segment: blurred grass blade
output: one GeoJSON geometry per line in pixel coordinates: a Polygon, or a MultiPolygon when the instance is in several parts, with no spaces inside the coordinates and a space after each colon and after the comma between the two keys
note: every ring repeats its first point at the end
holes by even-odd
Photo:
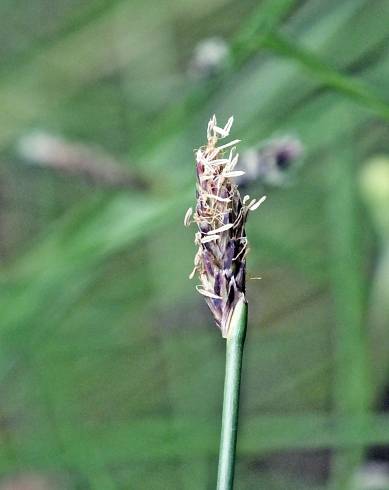
{"type": "Polygon", "coordinates": [[[351,77],[340,73],[326,64],[319,58],[312,53],[290,41],[285,37],[279,34],[273,33],[267,37],[264,43],[265,47],[280,55],[297,61],[326,87],[336,91],[350,98],[356,102],[370,109],[377,115],[385,119],[389,119],[389,103],[378,96],[374,92],[369,86],[351,77]]]}
{"type": "MultiPolygon", "coordinates": [[[[371,387],[367,354],[367,332],[364,325],[366,303],[362,259],[361,236],[359,228],[356,174],[356,166],[353,160],[352,141],[351,136],[346,149],[337,151],[330,166],[328,196],[329,230],[332,276],[332,291],[335,309],[333,336],[335,357],[334,386],[334,410],[342,416],[359,417],[362,425],[369,408],[371,397],[371,387]]],[[[333,470],[329,486],[333,490],[352,489],[354,473],[362,460],[364,447],[356,445],[349,449],[335,452],[333,470]]]]}

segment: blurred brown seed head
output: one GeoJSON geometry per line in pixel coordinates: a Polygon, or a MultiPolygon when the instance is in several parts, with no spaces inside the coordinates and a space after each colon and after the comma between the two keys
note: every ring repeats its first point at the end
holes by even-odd
{"type": "Polygon", "coordinates": [[[230,48],[224,39],[216,37],[212,37],[200,41],[195,48],[192,58],[190,61],[188,69],[190,76],[195,79],[207,79],[219,73],[220,71],[227,62],[229,56],[230,48]]]}
{"type": "Polygon", "coordinates": [[[12,477],[6,478],[0,482],[0,490],[52,490],[59,489],[57,482],[50,478],[46,476],[41,475],[32,473],[26,473],[12,477]]]}
{"type": "Polygon", "coordinates": [[[142,177],[129,170],[129,168],[119,162],[113,157],[100,148],[78,142],[70,142],[62,138],[43,131],[36,131],[22,137],[18,144],[18,153],[26,162],[41,167],[51,169],[58,172],[84,178],[93,184],[110,187],[145,189],[147,184],[142,177]]]}
{"type": "Polygon", "coordinates": [[[273,186],[281,186],[288,182],[290,176],[290,172],[294,167],[303,154],[303,146],[300,140],[295,137],[286,135],[284,136],[265,141],[259,149],[253,148],[247,149],[242,155],[240,159],[239,169],[244,170],[245,174],[241,176],[237,179],[237,183],[241,186],[245,186],[253,182],[258,182],[273,186]]]}

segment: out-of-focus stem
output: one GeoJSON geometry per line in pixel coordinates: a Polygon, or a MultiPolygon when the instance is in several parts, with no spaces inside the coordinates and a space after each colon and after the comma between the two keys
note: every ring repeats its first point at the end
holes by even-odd
{"type": "Polygon", "coordinates": [[[232,316],[226,343],[226,363],[224,393],[222,423],[217,486],[217,490],[232,490],[233,486],[236,454],[236,445],[238,429],[238,421],[242,358],[247,326],[247,304],[242,294],[242,299],[237,303],[232,316]]]}

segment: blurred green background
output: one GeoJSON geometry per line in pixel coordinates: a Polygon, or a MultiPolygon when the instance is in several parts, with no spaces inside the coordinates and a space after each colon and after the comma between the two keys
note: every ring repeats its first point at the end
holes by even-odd
{"type": "Polygon", "coordinates": [[[0,0],[0,473],[0,490],[94,489],[210,490],[215,487],[224,369],[224,343],[203,301],[188,278],[194,258],[193,229],[185,230],[181,220],[194,199],[193,149],[204,143],[207,119],[215,112],[222,125],[232,113],[236,118],[231,137],[241,139],[240,152],[287,133],[300,138],[305,152],[294,175],[284,185],[272,186],[255,179],[247,191],[255,197],[267,193],[268,201],[249,219],[249,274],[263,278],[248,284],[250,316],[244,363],[236,490],[388,490],[389,413],[385,414],[385,393],[389,385],[389,99],[389,0],[196,0],[0,0]],[[229,53],[212,71],[204,59],[193,62],[200,41],[216,37],[224,40],[229,53]]]}

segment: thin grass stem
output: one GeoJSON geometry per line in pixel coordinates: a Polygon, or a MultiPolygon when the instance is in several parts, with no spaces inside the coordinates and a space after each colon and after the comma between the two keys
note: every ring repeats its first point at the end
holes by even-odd
{"type": "Polygon", "coordinates": [[[222,423],[217,486],[217,490],[232,490],[233,486],[236,454],[236,446],[238,430],[238,421],[242,358],[247,326],[247,304],[243,296],[235,306],[235,308],[232,316],[226,343],[226,363],[223,408],[222,423]]]}

